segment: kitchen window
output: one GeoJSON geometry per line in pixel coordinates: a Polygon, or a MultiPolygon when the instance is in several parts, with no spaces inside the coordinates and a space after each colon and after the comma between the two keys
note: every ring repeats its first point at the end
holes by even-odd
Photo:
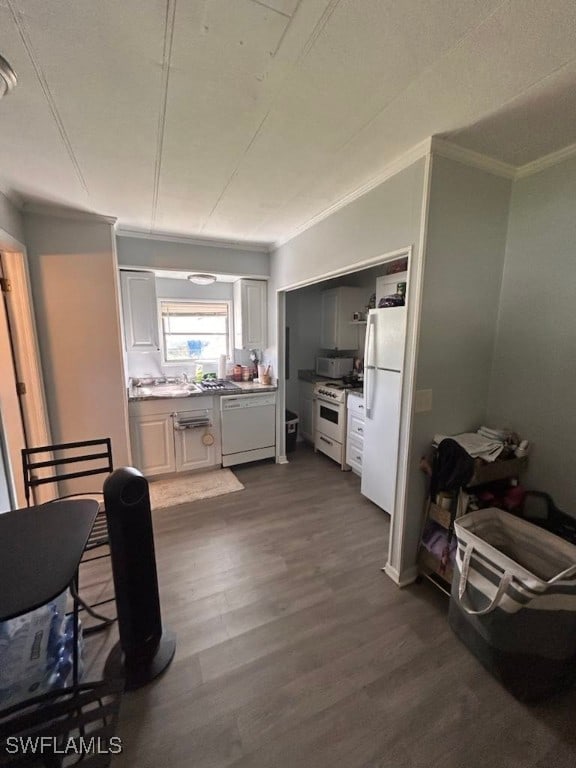
{"type": "Polygon", "coordinates": [[[163,354],[165,363],[177,363],[197,361],[217,361],[222,354],[230,355],[230,301],[168,301],[160,300],[160,311],[163,354]]]}

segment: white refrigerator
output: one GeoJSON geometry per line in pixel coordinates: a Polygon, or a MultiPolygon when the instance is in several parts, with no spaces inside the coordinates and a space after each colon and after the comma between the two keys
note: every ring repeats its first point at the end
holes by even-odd
{"type": "Polygon", "coordinates": [[[396,490],[400,425],[402,376],[406,335],[406,306],[370,310],[367,320],[364,366],[364,396],[365,416],[361,487],[361,493],[391,515],[394,511],[396,490]]]}

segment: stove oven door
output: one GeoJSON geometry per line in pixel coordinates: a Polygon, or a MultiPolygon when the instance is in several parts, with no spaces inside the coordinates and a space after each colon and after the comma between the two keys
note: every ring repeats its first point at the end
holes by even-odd
{"type": "Polygon", "coordinates": [[[315,402],[316,411],[315,415],[316,419],[315,423],[316,427],[316,431],[342,444],[345,431],[345,410],[342,404],[328,402],[318,397],[315,402]]]}

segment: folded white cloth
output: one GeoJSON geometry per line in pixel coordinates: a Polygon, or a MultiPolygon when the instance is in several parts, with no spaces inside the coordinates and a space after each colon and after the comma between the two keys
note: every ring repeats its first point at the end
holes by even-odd
{"type": "Polygon", "coordinates": [[[480,435],[489,439],[499,440],[503,442],[507,439],[509,433],[505,430],[493,429],[485,426],[481,426],[477,431],[480,435]]]}
{"type": "Polygon", "coordinates": [[[488,462],[492,462],[496,460],[504,448],[504,443],[500,440],[496,440],[484,437],[478,433],[460,433],[462,434],[450,436],[438,434],[434,436],[434,444],[437,445],[444,439],[449,438],[454,440],[461,445],[468,454],[474,458],[480,458],[488,462]]]}

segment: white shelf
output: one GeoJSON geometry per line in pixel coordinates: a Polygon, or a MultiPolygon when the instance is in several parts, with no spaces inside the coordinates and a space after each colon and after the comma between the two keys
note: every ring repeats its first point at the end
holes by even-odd
{"type": "Polygon", "coordinates": [[[352,320],[354,321],[349,321],[349,324],[352,325],[366,325],[368,321],[364,320],[352,320]]]}

